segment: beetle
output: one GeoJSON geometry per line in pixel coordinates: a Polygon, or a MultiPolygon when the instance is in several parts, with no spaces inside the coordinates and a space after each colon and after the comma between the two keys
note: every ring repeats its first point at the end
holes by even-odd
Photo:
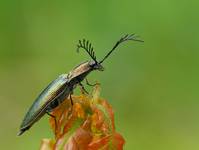
{"type": "Polygon", "coordinates": [[[81,82],[85,79],[87,84],[92,85],[87,81],[86,77],[90,72],[96,70],[103,71],[104,69],[102,65],[102,64],[106,58],[107,59],[109,56],[122,42],[129,41],[129,40],[143,42],[143,41],[136,38],[137,36],[134,34],[128,35],[128,34],[118,40],[116,43],[113,47],[102,60],[98,62],[92,47],[91,43],[87,40],[83,39],[82,42],[80,39],[77,47],[77,51],[78,53],[80,48],[84,49],[89,55],[92,59],[91,61],[87,61],[80,64],[67,74],[63,74],[53,81],[41,92],[27,112],[21,124],[18,134],[19,137],[21,135],[27,130],[36,122],[42,117],[46,114],[47,114],[54,118],[56,123],[56,119],[55,116],[54,116],[49,113],[66,99],[64,98],[70,97],[71,103],[71,105],[73,105],[73,101],[72,100],[71,95],[78,84],[85,92],[86,92],[85,88],[81,82]]]}

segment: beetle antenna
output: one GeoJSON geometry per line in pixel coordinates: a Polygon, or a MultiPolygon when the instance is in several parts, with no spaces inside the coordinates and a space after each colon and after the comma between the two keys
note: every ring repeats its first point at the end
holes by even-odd
{"type": "Polygon", "coordinates": [[[78,44],[77,47],[77,52],[79,52],[79,49],[82,48],[85,50],[86,50],[86,51],[93,60],[97,63],[97,62],[96,58],[95,53],[91,44],[89,41],[89,40],[82,39],[84,40],[81,41],[80,39],[78,44]]]}
{"type": "Polygon", "coordinates": [[[120,44],[123,42],[131,40],[133,41],[144,42],[143,40],[136,39],[139,37],[137,35],[133,34],[127,35],[129,34],[126,35],[123,37],[118,41],[116,43],[114,46],[104,58],[99,62],[101,64],[107,57],[108,59],[108,57],[118,46],[120,44]]]}

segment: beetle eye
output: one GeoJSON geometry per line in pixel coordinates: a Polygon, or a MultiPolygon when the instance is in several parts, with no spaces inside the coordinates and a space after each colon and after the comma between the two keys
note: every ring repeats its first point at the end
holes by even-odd
{"type": "Polygon", "coordinates": [[[93,61],[90,61],[89,63],[90,67],[93,67],[97,64],[93,61]]]}

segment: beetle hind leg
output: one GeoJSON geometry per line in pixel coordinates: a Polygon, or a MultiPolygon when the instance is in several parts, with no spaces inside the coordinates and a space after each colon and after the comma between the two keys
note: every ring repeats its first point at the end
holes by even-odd
{"type": "Polygon", "coordinates": [[[71,94],[69,96],[71,103],[72,107],[73,106],[73,102],[71,94]]]}
{"type": "Polygon", "coordinates": [[[55,123],[55,133],[57,133],[57,128],[58,130],[57,126],[58,127],[57,123],[56,116],[55,116],[51,114],[47,111],[46,110],[46,114],[53,118],[55,123]]]}

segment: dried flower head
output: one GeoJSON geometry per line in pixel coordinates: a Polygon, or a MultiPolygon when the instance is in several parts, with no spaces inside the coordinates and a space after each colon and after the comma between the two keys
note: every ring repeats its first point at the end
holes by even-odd
{"type": "Polygon", "coordinates": [[[52,115],[56,116],[56,125],[53,118],[50,118],[49,121],[50,125],[53,130],[56,139],[43,139],[41,145],[40,150],[100,150],[122,150],[125,142],[123,138],[120,134],[115,131],[114,118],[114,114],[111,105],[105,100],[99,97],[99,85],[94,87],[92,97],[88,95],[82,94],[79,96],[72,96],[74,104],[72,107],[69,99],[67,99],[59,106],[52,112],[52,115]]]}

